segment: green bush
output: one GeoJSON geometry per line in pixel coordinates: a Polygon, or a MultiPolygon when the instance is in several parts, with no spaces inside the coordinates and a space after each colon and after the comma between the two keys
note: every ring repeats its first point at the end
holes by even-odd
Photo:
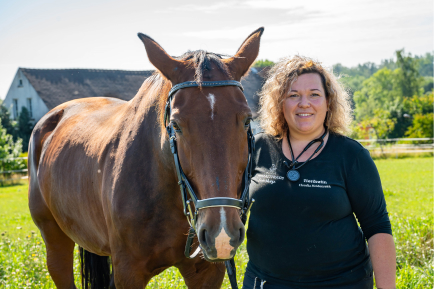
{"type": "Polygon", "coordinates": [[[21,170],[26,168],[25,160],[21,159],[15,159],[19,158],[22,153],[22,141],[23,140],[19,139],[14,143],[12,135],[8,134],[5,128],[2,127],[0,122],[0,171],[4,171],[21,170]]]}
{"type": "Polygon", "coordinates": [[[263,60],[259,60],[255,61],[255,64],[254,62],[253,67],[261,68],[264,67],[273,66],[275,63],[274,62],[267,59],[263,60]]]}
{"type": "Polygon", "coordinates": [[[428,114],[417,114],[413,116],[413,122],[412,126],[408,128],[405,135],[410,138],[432,138],[433,136],[433,128],[434,116],[433,112],[428,114]]]}

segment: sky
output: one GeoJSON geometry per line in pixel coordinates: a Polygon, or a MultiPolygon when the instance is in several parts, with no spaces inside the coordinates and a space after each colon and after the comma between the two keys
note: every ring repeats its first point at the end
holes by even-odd
{"type": "Polygon", "coordinates": [[[58,0],[0,0],[0,99],[4,99],[18,68],[76,68],[146,70],[154,69],[148,60],[144,46],[137,36],[138,31],[153,37],[170,55],[178,56],[189,50],[203,49],[218,53],[233,55],[246,37],[259,27],[265,27],[258,59],[277,61],[283,57],[298,54],[314,58],[329,66],[338,63],[348,66],[355,66],[360,63],[371,62],[379,64],[381,60],[393,58],[395,50],[402,49],[417,56],[434,50],[433,21],[433,0],[297,0],[196,1],[140,0],[76,0],[72,1],[58,0]]]}

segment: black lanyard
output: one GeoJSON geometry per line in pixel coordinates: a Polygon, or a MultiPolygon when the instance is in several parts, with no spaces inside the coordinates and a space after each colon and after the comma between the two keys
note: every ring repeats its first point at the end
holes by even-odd
{"type": "Polygon", "coordinates": [[[324,138],[326,135],[328,131],[327,127],[325,127],[325,132],[319,138],[315,139],[308,143],[301,153],[295,159],[289,136],[289,130],[287,134],[287,139],[289,146],[292,160],[290,165],[289,166],[285,160],[284,163],[290,170],[287,173],[287,178],[291,181],[296,181],[300,178],[300,174],[297,170],[310,161],[313,156],[323,147],[324,143],[324,138]],[[320,145],[318,147],[306,161],[297,167],[298,162],[297,161],[303,153],[307,151],[312,145],[316,143],[316,142],[320,142],[320,145]]]}

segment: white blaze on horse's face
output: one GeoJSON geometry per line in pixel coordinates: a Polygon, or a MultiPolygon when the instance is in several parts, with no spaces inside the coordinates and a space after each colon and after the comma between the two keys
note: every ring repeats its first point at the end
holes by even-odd
{"type": "Polygon", "coordinates": [[[220,232],[215,239],[215,246],[217,253],[217,258],[220,259],[229,259],[231,256],[231,251],[235,248],[229,244],[231,238],[228,236],[227,231],[226,213],[224,207],[221,207],[220,210],[221,223],[220,226],[220,232]]]}
{"type": "Polygon", "coordinates": [[[207,96],[208,101],[210,102],[211,110],[211,118],[213,121],[214,113],[214,109],[215,99],[215,95],[211,93],[207,96]]]}

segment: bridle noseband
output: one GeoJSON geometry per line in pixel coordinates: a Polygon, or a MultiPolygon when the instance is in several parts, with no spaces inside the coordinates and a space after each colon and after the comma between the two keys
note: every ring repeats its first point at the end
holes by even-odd
{"type": "Polygon", "coordinates": [[[244,188],[240,199],[236,199],[227,197],[218,197],[199,200],[189,182],[183,171],[179,160],[176,141],[176,134],[172,123],[169,122],[171,113],[171,103],[174,93],[183,88],[192,87],[210,87],[233,86],[238,86],[243,92],[243,88],[240,82],[232,80],[225,80],[221,81],[204,81],[199,84],[193,81],[184,82],[173,86],[169,93],[167,102],[165,108],[164,121],[169,138],[171,151],[174,157],[174,161],[183,204],[183,211],[190,226],[190,228],[184,253],[187,258],[193,258],[200,252],[200,245],[192,256],[190,255],[192,242],[197,230],[197,219],[198,211],[206,208],[217,207],[231,207],[240,209],[240,216],[244,225],[246,221],[248,212],[254,201],[249,202],[249,186],[252,175],[252,156],[254,149],[254,139],[250,124],[247,131],[248,151],[249,151],[248,162],[243,178],[244,188]],[[191,201],[194,205],[194,212],[192,208],[191,201]],[[190,199],[187,198],[189,194],[190,199]]]}

